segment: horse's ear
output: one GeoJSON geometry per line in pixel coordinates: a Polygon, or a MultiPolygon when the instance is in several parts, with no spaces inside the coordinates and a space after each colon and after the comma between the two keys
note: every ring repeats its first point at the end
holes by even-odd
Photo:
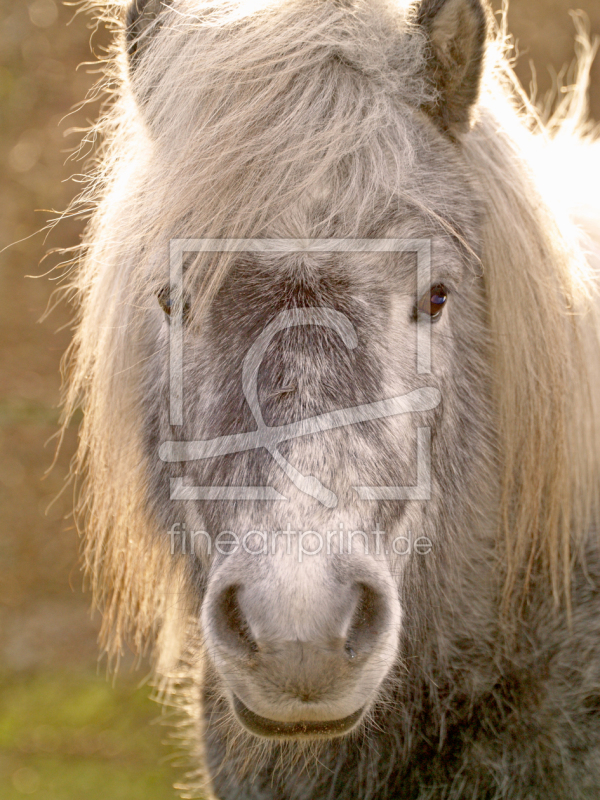
{"type": "Polygon", "coordinates": [[[426,67],[429,81],[435,98],[424,107],[442,130],[450,134],[468,129],[472,110],[479,94],[488,26],[488,14],[481,0],[422,0],[418,12],[417,21],[427,35],[428,49],[426,67]]]}
{"type": "Polygon", "coordinates": [[[126,14],[125,29],[127,52],[131,68],[135,68],[140,55],[143,51],[144,47],[160,27],[161,22],[160,18],[166,7],[171,4],[171,0],[131,0],[126,14]]]}

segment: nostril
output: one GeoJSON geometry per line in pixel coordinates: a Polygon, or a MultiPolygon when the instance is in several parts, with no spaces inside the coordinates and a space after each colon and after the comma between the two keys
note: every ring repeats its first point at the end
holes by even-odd
{"type": "Polygon", "coordinates": [[[364,583],[358,583],[358,599],[347,636],[345,646],[345,650],[349,659],[354,659],[358,656],[368,654],[374,647],[386,627],[389,610],[384,597],[379,591],[364,583]]]}
{"type": "Polygon", "coordinates": [[[258,651],[258,646],[252,634],[251,629],[239,603],[239,594],[240,586],[235,585],[229,587],[222,592],[216,605],[214,622],[222,644],[240,655],[252,655],[258,651]]]}

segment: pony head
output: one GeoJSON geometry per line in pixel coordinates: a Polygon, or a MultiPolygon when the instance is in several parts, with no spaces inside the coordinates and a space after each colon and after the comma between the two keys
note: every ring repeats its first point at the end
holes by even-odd
{"type": "Polygon", "coordinates": [[[598,453],[590,375],[583,324],[592,279],[567,225],[543,197],[529,157],[535,145],[515,106],[506,65],[486,7],[478,0],[424,0],[417,4],[356,0],[267,0],[257,3],[137,0],[129,5],[115,63],[120,87],[104,126],[107,146],[78,286],[83,301],[68,405],[84,402],[80,465],[85,474],[86,559],[105,613],[105,641],[116,646],[129,630],[139,646],[158,636],[162,672],[185,660],[210,712],[228,732],[275,739],[332,738],[364,724],[417,658],[425,671],[448,663],[459,641],[488,656],[498,635],[502,597],[510,610],[536,568],[547,574],[558,599],[570,561],[570,540],[590,511],[598,453]]]}

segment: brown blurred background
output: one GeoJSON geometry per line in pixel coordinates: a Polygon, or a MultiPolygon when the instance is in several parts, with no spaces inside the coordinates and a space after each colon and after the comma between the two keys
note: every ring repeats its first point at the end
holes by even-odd
{"type": "MultiPolygon", "coordinates": [[[[121,673],[114,689],[105,681],[103,665],[98,668],[96,641],[98,620],[91,617],[78,565],[78,541],[69,515],[72,499],[69,489],[49,507],[64,483],[77,435],[71,426],[52,472],[46,473],[52,461],[58,419],[59,361],[69,342],[69,310],[62,304],[40,323],[54,288],[53,275],[39,278],[61,260],[55,255],[39,263],[52,247],[71,247],[79,241],[83,222],[67,218],[49,235],[38,233],[55,211],[64,210],[79,188],[69,177],[83,168],[67,156],[77,146],[78,134],[68,131],[84,128],[99,110],[96,103],[77,108],[96,79],[96,67],[84,64],[104,55],[107,32],[94,29],[87,16],[54,0],[0,0],[0,168],[2,176],[0,250],[17,241],[0,254],[0,783],[0,796],[8,800],[28,795],[45,800],[170,798],[171,766],[162,762],[164,731],[151,723],[161,712],[147,701],[148,688],[135,689],[145,673],[121,673]]],[[[543,0],[512,0],[508,26],[517,39],[520,56],[518,72],[526,88],[531,82],[530,61],[535,63],[539,97],[551,87],[553,74],[573,58],[574,27],[567,11],[579,7],[589,15],[591,32],[600,35],[600,0],[543,0]]],[[[600,120],[600,58],[594,66],[591,105],[596,120],[600,120]]]]}

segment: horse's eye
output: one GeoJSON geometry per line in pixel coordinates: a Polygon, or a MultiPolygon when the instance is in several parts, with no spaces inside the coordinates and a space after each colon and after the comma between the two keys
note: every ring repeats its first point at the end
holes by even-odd
{"type": "Polygon", "coordinates": [[[448,296],[448,292],[446,288],[443,284],[436,284],[431,287],[429,291],[422,296],[415,309],[415,318],[421,315],[427,316],[432,321],[437,321],[441,317],[443,309],[447,301],[448,296]]]}
{"type": "MultiPolygon", "coordinates": [[[[174,304],[173,300],[171,296],[169,287],[165,285],[157,294],[157,298],[160,306],[167,316],[171,315],[174,304]]],[[[188,319],[190,311],[190,304],[188,300],[184,298],[183,309],[183,317],[184,323],[188,319]]]]}

